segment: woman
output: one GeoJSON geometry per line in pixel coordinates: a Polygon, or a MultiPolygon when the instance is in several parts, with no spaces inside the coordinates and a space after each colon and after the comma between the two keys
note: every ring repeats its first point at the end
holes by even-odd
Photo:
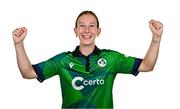
{"type": "Polygon", "coordinates": [[[24,27],[15,29],[13,32],[13,38],[16,51],[17,57],[18,66],[23,77],[27,79],[31,79],[36,78],[41,82],[55,75],[59,75],[60,79],[63,98],[62,108],[113,108],[113,101],[112,92],[113,82],[115,78],[117,73],[132,74],[136,76],[139,72],[147,72],[152,71],[155,65],[158,55],[161,38],[163,31],[163,26],[160,22],[153,20],[149,21],[149,27],[153,34],[151,43],[149,48],[144,58],[142,59],[133,57],[129,57],[122,54],[116,51],[110,50],[100,49],[95,45],[95,41],[96,37],[100,35],[101,30],[99,26],[99,22],[97,16],[91,11],[82,11],[77,18],[75,25],[74,31],[80,42],[79,46],[77,46],[75,50],[71,52],[64,52],[57,55],[53,57],[46,61],[33,65],[30,62],[27,56],[24,48],[23,41],[27,33],[27,29],[24,27]]]}

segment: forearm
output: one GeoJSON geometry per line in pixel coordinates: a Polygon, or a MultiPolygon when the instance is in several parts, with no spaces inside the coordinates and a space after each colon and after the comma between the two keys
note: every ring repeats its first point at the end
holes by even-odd
{"type": "Polygon", "coordinates": [[[160,42],[161,39],[156,39],[153,35],[153,38],[151,42],[150,46],[144,58],[143,57],[142,65],[141,63],[139,71],[144,72],[152,71],[153,70],[157,60],[159,52],[160,42]]]}
{"type": "Polygon", "coordinates": [[[25,50],[23,42],[19,42],[21,43],[15,44],[15,47],[17,59],[18,66],[21,73],[23,77],[28,79],[35,78],[36,77],[32,66],[29,60],[25,50]]]}

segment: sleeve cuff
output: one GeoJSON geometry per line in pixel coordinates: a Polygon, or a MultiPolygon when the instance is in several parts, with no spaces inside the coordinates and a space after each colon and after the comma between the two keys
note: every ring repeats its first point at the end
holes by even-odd
{"type": "Polygon", "coordinates": [[[135,77],[136,76],[140,73],[139,72],[138,70],[143,59],[136,58],[134,64],[132,71],[132,73],[135,77]]]}
{"type": "Polygon", "coordinates": [[[45,77],[42,70],[38,64],[34,65],[32,65],[33,68],[35,72],[38,77],[37,80],[42,83],[45,79],[45,77]]]}

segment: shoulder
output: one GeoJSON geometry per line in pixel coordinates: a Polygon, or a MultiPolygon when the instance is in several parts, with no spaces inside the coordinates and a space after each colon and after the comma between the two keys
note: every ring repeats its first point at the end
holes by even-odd
{"type": "Polygon", "coordinates": [[[62,52],[58,54],[51,58],[52,59],[56,61],[58,61],[62,60],[66,58],[70,55],[71,55],[71,52],[67,51],[69,52],[62,52]]]}
{"type": "Polygon", "coordinates": [[[116,55],[120,55],[123,54],[119,52],[114,50],[108,49],[101,49],[100,52],[101,55],[111,55],[112,56],[116,55]]]}

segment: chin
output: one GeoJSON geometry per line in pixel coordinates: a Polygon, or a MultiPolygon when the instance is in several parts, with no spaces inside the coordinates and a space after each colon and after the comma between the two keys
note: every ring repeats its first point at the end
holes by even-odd
{"type": "Polygon", "coordinates": [[[82,39],[84,38],[80,39],[80,43],[85,46],[87,46],[94,45],[95,41],[95,40],[91,38],[92,39],[82,39]]]}
{"type": "Polygon", "coordinates": [[[90,43],[84,42],[80,44],[83,44],[81,45],[87,46],[94,45],[94,43],[90,43]]]}

